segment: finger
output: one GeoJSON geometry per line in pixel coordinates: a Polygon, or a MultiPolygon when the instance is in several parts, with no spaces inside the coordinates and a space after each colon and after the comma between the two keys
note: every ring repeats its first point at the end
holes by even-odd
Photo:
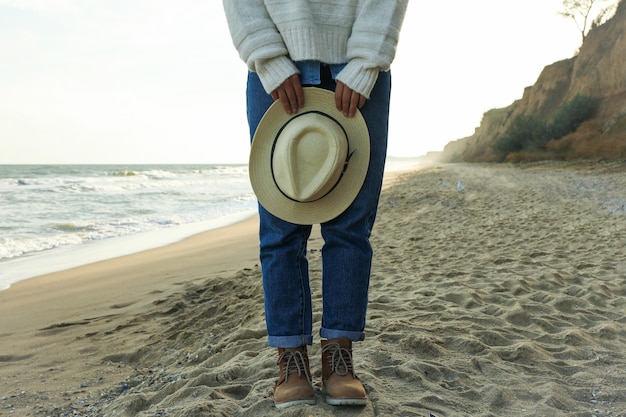
{"type": "Polygon", "coordinates": [[[354,117],[358,105],[360,101],[360,94],[353,91],[350,97],[350,102],[348,110],[348,113],[347,117],[354,117]]]}
{"type": "Polygon", "coordinates": [[[356,115],[357,109],[361,109],[365,104],[367,100],[368,99],[364,96],[360,94],[353,91],[351,98],[350,105],[350,107],[348,111],[348,117],[353,117],[356,115]]]}
{"type": "Polygon", "coordinates": [[[304,91],[300,82],[300,80],[298,76],[296,84],[294,86],[296,97],[298,108],[299,109],[303,107],[305,102],[304,91]]]}
{"type": "Polygon", "coordinates": [[[299,74],[295,74],[289,78],[286,83],[286,87],[292,111],[295,113],[304,105],[304,92],[301,84],[299,74]]]}
{"type": "Polygon", "coordinates": [[[367,98],[365,96],[361,95],[360,96],[358,107],[359,109],[362,108],[365,104],[367,100],[367,98]]]}
{"type": "Polygon", "coordinates": [[[286,113],[291,114],[292,114],[292,110],[288,95],[284,88],[285,87],[279,87],[278,92],[279,98],[284,109],[286,113]]]}
{"type": "Polygon", "coordinates": [[[337,110],[341,112],[343,112],[342,102],[342,98],[344,86],[342,82],[337,82],[336,86],[335,95],[335,102],[337,110]]]}
{"type": "Polygon", "coordinates": [[[296,92],[296,88],[292,79],[290,77],[285,83],[285,92],[289,103],[290,109],[290,113],[296,113],[299,109],[297,93],[296,92]]]}
{"type": "Polygon", "coordinates": [[[298,109],[296,101],[296,96],[292,88],[287,88],[286,90],[286,94],[288,106],[289,108],[288,113],[291,114],[296,113],[298,109]]]}
{"type": "Polygon", "coordinates": [[[342,96],[341,99],[341,108],[344,115],[345,116],[349,116],[350,105],[352,98],[353,91],[348,87],[346,86],[343,90],[342,96]]]}

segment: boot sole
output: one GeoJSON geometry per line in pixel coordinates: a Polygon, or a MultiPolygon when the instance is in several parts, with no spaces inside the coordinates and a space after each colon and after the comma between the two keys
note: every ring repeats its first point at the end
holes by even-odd
{"type": "Polygon", "coordinates": [[[280,403],[275,403],[275,407],[278,409],[282,409],[294,406],[303,405],[314,405],[316,401],[314,400],[316,399],[302,399],[300,400],[296,400],[280,403]]]}
{"type": "Polygon", "coordinates": [[[327,397],[325,401],[327,404],[337,406],[345,406],[343,405],[352,406],[361,406],[366,405],[368,399],[358,398],[331,398],[327,397]]]}

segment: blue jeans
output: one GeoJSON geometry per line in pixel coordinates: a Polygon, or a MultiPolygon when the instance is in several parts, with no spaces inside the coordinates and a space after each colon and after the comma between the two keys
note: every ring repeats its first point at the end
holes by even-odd
{"type": "MultiPolygon", "coordinates": [[[[336,218],[320,225],[324,244],[322,250],[322,283],[323,309],[320,336],[324,338],[345,338],[355,341],[363,340],[368,300],[368,292],[373,252],[369,240],[376,215],[381,188],[387,147],[389,106],[391,83],[390,72],[381,72],[369,99],[361,110],[369,130],[371,145],[370,163],[364,184],[356,198],[346,211],[336,218]]],[[[307,257],[307,243],[311,230],[311,225],[297,225],[282,220],[274,216],[259,205],[260,227],[260,256],[263,279],[265,311],[269,347],[291,348],[312,344],[312,306],[307,257]]],[[[247,112],[251,139],[263,115],[274,100],[264,90],[256,74],[249,72],[247,88],[247,112]]],[[[327,67],[323,67],[320,87],[334,91],[335,83],[327,67]]]]}

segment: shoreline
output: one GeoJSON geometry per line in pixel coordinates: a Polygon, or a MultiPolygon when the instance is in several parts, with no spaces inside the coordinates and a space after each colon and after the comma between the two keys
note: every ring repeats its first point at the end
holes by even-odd
{"type": "MultiPolygon", "coordinates": [[[[101,296],[100,291],[105,289],[111,292],[111,303],[118,305],[129,304],[129,297],[134,299],[146,289],[145,295],[158,290],[159,285],[168,285],[173,277],[185,279],[186,264],[206,264],[208,269],[215,273],[238,269],[243,262],[252,267],[258,260],[258,246],[257,242],[258,216],[253,215],[239,222],[203,232],[170,244],[34,277],[17,282],[7,289],[0,292],[0,317],[10,317],[9,311],[28,311],[24,318],[32,317],[35,321],[45,319],[50,322],[60,322],[71,321],[74,311],[84,311],[97,304],[101,296]],[[76,299],[71,305],[66,305],[68,295],[76,299]]],[[[14,320],[4,320],[0,333],[18,330],[11,325],[14,320]]]]}
{"type": "Polygon", "coordinates": [[[19,282],[91,264],[137,253],[177,243],[195,235],[230,226],[254,216],[255,211],[230,214],[205,222],[185,224],[163,229],[95,241],[89,241],[76,246],[68,246],[25,256],[20,258],[6,260],[0,264],[5,271],[0,274],[0,292],[8,289],[19,282]]]}

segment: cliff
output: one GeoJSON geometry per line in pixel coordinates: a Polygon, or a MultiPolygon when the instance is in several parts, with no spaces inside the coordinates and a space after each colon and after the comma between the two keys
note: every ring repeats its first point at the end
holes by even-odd
{"type": "Polygon", "coordinates": [[[521,99],[517,100],[507,107],[487,111],[473,135],[448,143],[439,157],[442,161],[453,162],[463,161],[470,162],[503,160],[503,155],[499,154],[495,145],[510,129],[515,119],[521,115],[532,115],[536,120],[549,123],[560,108],[577,96],[581,95],[595,97],[598,107],[594,119],[580,126],[581,131],[564,138],[555,138],[535,159],[558,155],[562,157],[601,158],[611,157],[626,158],[626,1],[621,1],[613,18],[590,31],[577,56],[551,64],[544,68],[534,85],[526,88],[521,99]]]}

